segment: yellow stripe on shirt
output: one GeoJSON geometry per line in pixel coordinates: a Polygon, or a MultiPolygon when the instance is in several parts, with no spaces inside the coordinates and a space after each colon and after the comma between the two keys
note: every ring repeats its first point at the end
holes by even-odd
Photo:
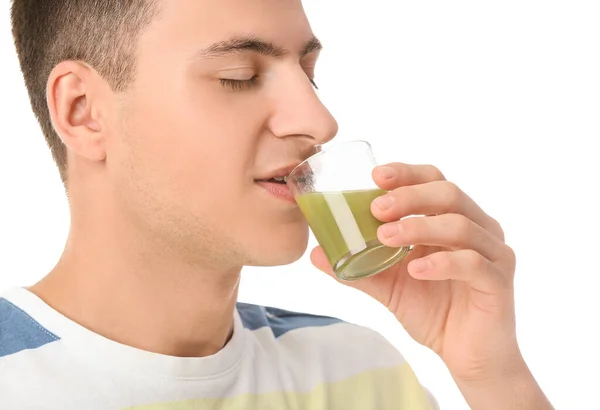
{"type": "Polygon", "coordinates": [[[409,365],[405,364],[391,368],[371,370],[336,382],[319,384],[316,388],[309,392],[278,391],[261,394],[247,394],[226,398],[205,398],[129,407],[122,410],[213,410],[217,409],[246,410],[388,410],[434,410],[427,395],[417,379],[409,365]]]}

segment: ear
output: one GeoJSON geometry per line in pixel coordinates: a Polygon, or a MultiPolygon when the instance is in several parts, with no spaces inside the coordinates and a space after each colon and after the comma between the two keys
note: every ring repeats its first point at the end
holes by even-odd
{"type": "Polygon", "coordinates": [[[53,125],[56,132],[68,149],[76,155],[92,161],[104,161],[106,157],[105,142],[101,117],[102,111],[99,85],[96,77],[100,77],[91,68],[79,62],[73,61],[63,61],[53,69],[47,84],[47,101],[53,125]]]}

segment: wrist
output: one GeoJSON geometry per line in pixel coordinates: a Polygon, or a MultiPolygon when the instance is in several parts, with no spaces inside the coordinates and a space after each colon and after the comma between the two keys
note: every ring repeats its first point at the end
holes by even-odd
{"type": "Polygon", "coordinates": [[[504,338],[494,343],[488,343],[484,346],[477,346],[474,348],[470,346],[465,347],[465,353],[457,357],[453,357],[449,360],[442,356],[453,378],[457,384],[467,386],[474,385],[479,386],[489,384],[494,384],[501,380],[523,377],[524,374],[528,374],[529,370],[521,353],[520,348],[515,338],[504,338]]]}
{"type": "Polygon", "coordinates": [[[514,362],[506,364],[501,371],[482,378],[454,379],[470,407],[475,410],[553,410],[552,406],[544,394],[524,360],[520,358],[514,362]]]}

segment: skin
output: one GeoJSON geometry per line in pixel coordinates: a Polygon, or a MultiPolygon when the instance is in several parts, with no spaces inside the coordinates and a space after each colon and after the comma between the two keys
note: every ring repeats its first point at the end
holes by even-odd
{"type": "Polygon", "coordinates": [[[298,208],[272,196],[253,182],[273,170],[305,159],[314,145],[328,142],[337,134],[337,123],[320,101],[311,82],[319,52],[299,55],[314,35],[299,1],[261,0],[249,2],[241,0],[164,1],[159,17],[144,31],[139,42],[135,81],[127,92],[116,93],[94,69],[81,62],[66,61],[55,67],[48,81],[48,102],[55,127],[68,149],[69,200],[72,218],[71,229],[64,253],[54,270],[32,290],[66,316],[113,340],[150,351],[179,356],[205,356],[220,350],[230,335],[241,267],[245,265],[275,266],[295,262],[306,250],[309,228],[298,208]],[[206,50],[216,43],[245,34],[272,42],[288,51],[286,55],[275,58],[242,51],[224,56],[208,55],[206,50]],[[232,89],[221,84],[220,79],[247,80],[259,74],[259,86],[232,89]]]}
{"type": "MultiPolygon", "coordinates": [[[[505,243],[503,231],[499,223],[487,214],[455,184],[446,181],[442,173],[434,166],[394,163],[375,168],[373,178],[379,187],[390,192],[374,201],[371,207],[372,214],[384,223],[378,230],[378,237],[384,245],[395,247],[415,245],[406,260],[373,277],[358,281],[344,283],[367,293],[386,306],[415,340],[436,352],[445,362],[471,408],[476,409],[552,409],[551,405],[531,374],[519,350],[515,330],[514,290],[513,285],[516,261],[514,251],[505,243]],[[412,215],[428,215],[423,217],[406,218],[412,215]]],[[[323,250],[318,246],[311,254],[312,261],[318,268],[334,277],[323,250]]]]}
{"type": "MultiPolygon", "coordinates": [[[[65,61],[56,66],[48,81],[48,102],[54,126],[68,150],[68,176],[71,228],[64,252],[55,268],[31,290],[65,316],[112,340],[149,351],[176,356],[206,356],[218,352],[230,337],[241,268],[246,265],[275,266],[295,262],[306,250],[308,227],[297,206],[272,196],[254,182],[272,171],[306,159],[314,145],[329,142],[337,133],[337,124],[318,98],[311,81],[319,51],[301,55],[314,37],[299,0],[164,0],[160,14],[142,34],[138,46],[135,81],[127,91],[116,93],[94,69],[83,62],[65,61]],[[242,35],[262,39],[288,51],[275,57],[249,51],[214,56],[212,45],[242,35]],[[231,81],[248,80],[257,75],[256,85],[228,87],[231,81]]],[[[415,263],[397,266],[373,278],[352,284],[387,305],[418,341],[432,348],[443,357],[473,409],[492,409],[490,402],[503,404],[502,409],[550,408],[521,359],[514,335],[514,310],[512,284],[515,257],[503,241],[500,227],[463,194],[449,186],[433,168],[391,164],[394,176],[387,179],[375,171],[375,181],[395,198],[395,204],[385,212],[374,204],[373,214],[392,225],[397,234],[381,240],[388,245],[419,244],[412,257],[427,257],[433,267],[418,274],[415,263]],[[406,214],[442,214],[437,217],[397,223],[406,214]],[[508,398],[518,389],[521,403],[508,398]],[[472,232],[479,241],[468,241],[472,232]]],[[[319,248],[312,255],[316,267],[330,271],[319,248]]]]}

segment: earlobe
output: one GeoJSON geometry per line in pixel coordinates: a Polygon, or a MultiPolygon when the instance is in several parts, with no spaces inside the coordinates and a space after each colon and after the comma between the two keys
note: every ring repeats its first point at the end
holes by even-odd
{"type": "Polygon", "coordinates": [[[90,69],[80,63],[68,61],[56,66],[49,78],[47,89],[47,102],[54,128],[64,144],[75,154],[92,161],[102,161],[106,157],[103,131],[98,113],[100,110],[95,109],[95,98],[90,69]]]}

